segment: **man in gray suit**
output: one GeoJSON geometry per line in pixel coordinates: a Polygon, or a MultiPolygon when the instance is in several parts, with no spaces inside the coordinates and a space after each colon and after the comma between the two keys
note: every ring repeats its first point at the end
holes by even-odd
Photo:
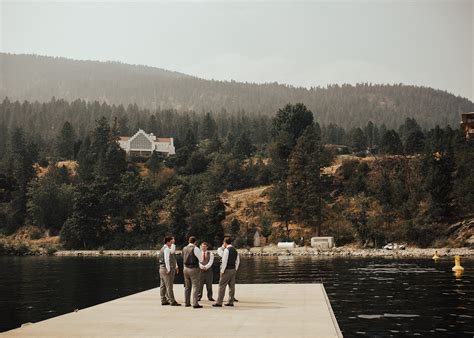
{"type": "Polygon", "coordinates": [[[173,286],[175,274],[179,272],[179,270],[175,256],[175,246],[173,237],[166,237],[164,246],[161,249],[158,254],[159,262],[160,288],[161,304],[164,305],[180,306],[181,304],[177,303],[174,297],[173,286]]]}
{"type": "Polygon", "coordinates": [[[204,286],[206,286],[208,301],[216,301],[212,297],[213,294],[212,289],[213,277],[213,273],[212,268],[214,260],[214,254],[208,251],[208,245],[205,241],[201,244],[202,258],[202,263],[199,263],[200,271],[200,285],[198,297],[198,301],[200,301],[203,295],[204,286]]]}
{"type": "Polygon", "coordinates": [[[236,249],[232,247],[230,237],[225,237],[223,243],[224,248],[220,270],[220,275],[218,297],[217,302],[212,306],[217,307],[222,307],[226,287],[229,286],[229,301],[224,305],[229,306],[234,306],[235,285],[236,275],[240,262],[240,258],[236,249]]]}
{"type": "Polygon", "coordinates": [[[193,235],[189,239],[189,244],[182,250],[184,270],[183,268],[184,275],[185,295],[185,306],[187,307],[191,306],[191,291],[193,291],[193,308],[203,308],[198,302],[198,298],[200,282],[200,274],[199,263],[202,263],[202,253],[200,249],[195,245],[196,239],[193,235]]]}

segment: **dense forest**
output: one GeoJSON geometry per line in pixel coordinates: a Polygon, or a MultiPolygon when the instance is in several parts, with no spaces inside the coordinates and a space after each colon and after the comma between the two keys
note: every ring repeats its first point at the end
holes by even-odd
{"type": "Polygon", "coordinates": [[[302,104],[287,105],[269,115],[179,112],[172,110],[156,110],[152,112],[130,104],[127,108],[95,102],[53,100],[43,104],[18,103],[5,99],[0,106],[0,232],[10,235],[25,225],[33,225],[52,235],[59,235],[65,248],[150,248],[157,244],[166,233],[173,233],[181,244],[187,235],[196,234],[215,246],[226,232],[235,237],[237,246],[247,245],[256,229],[272,241],[300,237],[294,230],[296,224],[314,233],[335,236],[338,245],[358,241],[361,245],[379,246],[389,241],[403,241],[419,245],[447,245],[448,225],[452,222],[472,215],[474,176],[474,143],[466,140],[461,130],[448,127],[422,128],[415,118],[408,118],[395,130],[368,120],[363,127],[345,128],[336,124],[322,124],[319,115],[302,104]],[[221,192],[263,185],[271,185],[269,212],[261,215],[261,221],[243,230],[237,218],[224,226],[225,206],[220,196],[221,192]],[[176,156],[164,157],[155,152],[150,159],[129,159],[116,142],[118,135],[132,135],[138,127],[161,136],[175,136],[176,156]],[[336,161],[342,161],[334,173],[327,173],[324,169],[335,165],[336,161]],[[63,159],[78,165],[72,168],[59,164],[63,159]],[[340,152],[353,153],[347,158],[341,157],[340,152]]]}
{"type": "MultiPolygon", "coordinates": [[[[406,118],[415,118],[423,128],[432,128],[436,125],[445,126],[458,126],[460,112],[474,111],[474,104],[468,100],[443,91],[430,88],[398,84],[392,85],[365,84],[349,85],[332,85],[307,89],[275,83],[260,84],[207,80],[147,66],[130,65],[114,62],[78,61],[69,59],[29,55],[17,55],[0,53],[0,97],[8,97],[12,100],[23,100],[45,102],[54,97],[70,101],[80,98],[89,103],[97,101],[114,105],[136,103],[138,107],[152,111],[161,110],[176,110],[182,112],[227,112],[233,115],[243,112],[271,116],[281,107],[290,102],[302,102],[318,116],[318,122],[323,125],[334,123],[345,128],[354,126],[363,127],[369,120],[378,125],[384,124],[390,128],[396,128],[403,123],[406,118]]],[[[101,114],[98,109],[94,108],[95,114],[101,114]]],[[[41,112],[41,108],[34,111],[41,112]]]]}

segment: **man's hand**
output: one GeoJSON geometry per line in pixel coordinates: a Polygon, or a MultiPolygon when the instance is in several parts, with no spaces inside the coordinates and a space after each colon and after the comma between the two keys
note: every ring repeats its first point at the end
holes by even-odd
{"type": "Polygon", "coordinates": [[[202,268],[203,271],[207,271],[207,268],[205,267],[202,268]]]}
{"type": "Polygon", "coordinates": [[[179,274],[179,267],[177,267],[176,270],[176,274],[179,274]]]}
{"type": "Polygon", "coordinates": [[[170,270],[167,270],[167,274],[170,274],[170,270]]]}
{"type": "Polygon", "coordinates": [[[221,272],[220,275],[220,277],[222,277],[224,273],[221,272]]]}

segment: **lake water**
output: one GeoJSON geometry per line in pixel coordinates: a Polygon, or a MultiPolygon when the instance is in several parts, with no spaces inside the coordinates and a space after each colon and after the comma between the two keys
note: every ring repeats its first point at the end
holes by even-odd
{"type": "MultiPolygon", "coordinates": [[[[436,263],[429,259],[410,259],[289,257],[261,257],[243,258],[237,277],[237,283],[324,283],[334,311],[344,336],[394,336],[407,335],[472,337],[474,333],[474,259],[463,259],[462,264],[466,270],[460,279],[456,279],[451,271],[453,259],[444,259],[436,263]]],[[[22,323],[38,321],[152,288],[158,285],[155,258],[86,257],[0,257],[0,332],[19,327],[22,323]]],[[[176,284],[174,292],[182,292],[182,286],[176,284]]],[[[177,276],[177,283],[183,283],[182,274],[177,276]]],[[[217,279],[217,266],[214,274],[217,279]]]]}

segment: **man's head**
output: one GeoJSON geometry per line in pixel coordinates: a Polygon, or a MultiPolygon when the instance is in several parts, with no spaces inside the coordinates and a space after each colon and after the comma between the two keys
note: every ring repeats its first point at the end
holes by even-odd
{"type": "Polygon", "coordinates": [[[194,236],[190,236],[189,239],[189,243],[191,244],[195,244],[196,242],[196,237],[194,236]]]}
{"type": "Polygon", "coordinates": [[[203,242],[201,245],[201,249],[204,251],[207,251],[208,247],[208,243],[207,242],[203,242]]]}
{"type": "Polygon", "coordinates": [[[170,236],[169,237],[165,237],[164,241],[165,245],[166,245],[170,246],[172,243],[173,240],[174,242],[174,238],[170,236]]]}
{"type": "Polygon", "coordinates": [[[228,247],[227,246],[232,244],[232,241],[230,237],[225,237],[223,241],[223,242],[224,247],[228,247]]]}

